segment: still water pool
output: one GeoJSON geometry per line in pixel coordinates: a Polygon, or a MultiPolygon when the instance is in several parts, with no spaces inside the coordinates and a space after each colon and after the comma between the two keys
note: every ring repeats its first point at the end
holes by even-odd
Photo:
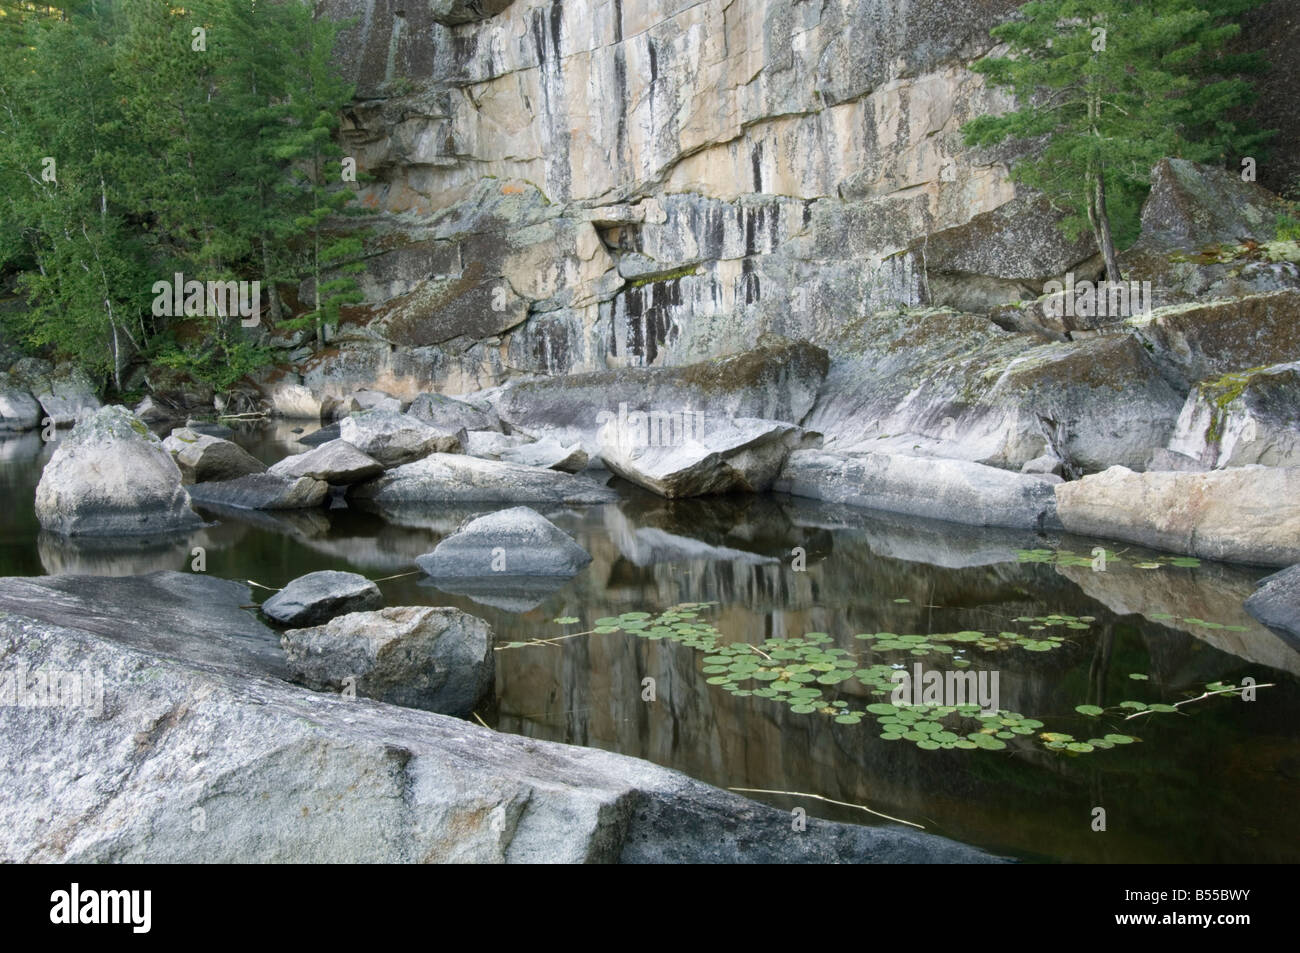
{"type": "MultiPolygon", "coordinates": [[[[1240,604],[1267,570],[1183,560],[1118,544],[1066,536],[974,529],[774,496],[665,501],[619,482],[620,502],[601,506],[538,508],[593,555],[582,574],[550,590],[446,592],[413,571],[415,561],[469,516],[492,509],[414,506],[378,511],[339,508],[277,514],[202,510],[212,525],[162,546],[75,543],[41,533],[32,508],[35,485],[52,448],[33,434],[0,441],[2,575],[69,573],[116,575],[189,569],[191,547],[205,547],[208,574],[275,587],[314,569],[352,570],[379,580],[388,604],[450,605],[487,619],[498,637],[495,703],[478,715],[497,730],[635,755],[809,816],[882,824],[881,814],[1006,855],[1033,860],[1088,862],[1294,862],[1300,858],[1300,652],[1247,616],[1240,604]],[[998,716],[963,710],[889,711],[890,673],[935,670],[998,674],[998,716]],[[1249,677],[1261,686],[1252,702],[1227,694],[1176,704],[1249,677]],[[1091,555],[1099,545],[1107,550],[1106,571],[1094,571],[1091,555]]],[[[302,449],[287,423],[242,429],[237,440],[267,463],[302,449]]]]}

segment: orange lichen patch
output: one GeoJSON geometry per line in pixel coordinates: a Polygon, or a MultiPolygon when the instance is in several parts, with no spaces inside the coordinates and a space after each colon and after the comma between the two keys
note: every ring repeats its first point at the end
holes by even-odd
{"type": "Polygon", "coordinates": [[[505,195],[515,195],[522,194],[526,191],[524,187],[516,183],[508,183],[501,186],[501,193],[505,195]]]}

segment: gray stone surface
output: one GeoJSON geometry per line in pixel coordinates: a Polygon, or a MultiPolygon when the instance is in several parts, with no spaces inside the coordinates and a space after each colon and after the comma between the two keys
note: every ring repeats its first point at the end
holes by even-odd
{"type": "Polygon", "coordinates": [[[850,455],[809,450],[792,453],[774,489],[814,499],[972,525],[1038,529],[1058,527],[1054,490],[1061,478],[1048,475],[1020,474],[961,460],[946,460],[881,453],[850,455]]]}
{"type": "Polygon", "coordinates": [[[1300,565],[1294,565],[1260,581],[1258,589],[1245,600],[1244,605],[1246,610],[1262,623],[1289,635],[1295,647],[1300,648],[1300,565]]]}
{"type": "Polygon", "coordinates": [[[612,472],[667,499],[734,492],[761,492],[771,487],[791,451],[816,440],[795,425],[752,418],[736,418],[728,420],[710,420],[684,439],[672,441],[666,445],[645,443],[638,432],[614,429],[603,437],[600,446],[600,458],[612,472]]]}
{"type": "Polygon", "coordinates": [[[232,480],[242,476],[264,473],[268,469],[265,465],[232,441],[203,434],[189,428],[175,428],[163,442],[163,446],[172,456],[181,472],[184,483],[189,484],[208,481],[232,480]]]}
{"type": "Polygon", "coordinates": [[[468,577],[487,578],[518,576],[573,576],[591,561],[591,556],[570,537],[543,516],[528,507],[520,506],[495,512],[466,521],[454,534],[442,540],[433,551],[418,558],[416,562],[424,572],[437,579],[468,577]]]}
{"type": "MultiPolygon", "coordinates": [[[[789,811],[767,807],[638,759],[497,733],[448,716],[306,690],[274,677],[246,658],[230,660],[212,647],[211,622],[174,600],[157,604],[172,622],[137,604],[116,608],[117,619],[103,620],[104,599],[121,580],[93,580],[105,589],[83,602],[76,594],[80,580],[65,581],[58,611],[43,598],[14,599],[12,592],[52,591],[52,580],[0,579],[0,634],[8,666],[102,673],[103,709],[0,706],[0,859],[10,862],[811,862],[988,862],[990,855],[924,832],[813,821],[802,834],[791,833],[789,811]],[[186,657],[193,647],[207,652],[207,658],[186,657]],[[142,612],[156,624],[140,627],[142,612]]],[[[219,581],[185,576],[193,586],[219,581]]]]}
{"type": "Polygon", "coordinates": [[[585,477],[552,470],[477,458],[459,454],[437,453],[389,471],[374,480],[355,486],[349,493],[359,498],[384,503],[426,502],[431,503],[481,502],[543,503],[547,502],[596,503],[612,502],[619,498],[616,492],[585,477]]]}
{"type": "Polygon", "coordinates": [[[1300,562],[1300,469],[1249,466],[1206,472],[1153,471],[1139,474],[1118,466],[1056,487],[1057,509],[1062,524],[1070,532],[1133,542],[1163,550],[1225,561],[1282,566],[1300,562]]]}
{"type": "Polygon", "coordinates": [[[459,450],[459,441],[454,432],[450,433],[436,429],[412,416],[388,410],[368,410],[354,413],[340,421],[340,437],[387,467],[394,467],[417,460],[431,453],[447,453],[459,450]]]}
{"type": "Polygon", "coordinates": [[[330,490],[327,483],[307,477],[292,479],[269,473],[262,473],[229,480],[193,484],[190,494],[196,504],[209,504],[255,510],[260,509],[268,510],[309,508],[321,505],[330,490]]]}
{"type": "Polygon", "coordinates": [[[35,512],[44,529],[64,535],[145,535],[193,529],[202,522],[190,508],[191,497],[183,486],[181,472],[158,438],[124,406],[106,406],[87,417],[62,438],[43,471],[35,495],[35,512]]]}
{"type": "Polygon", "coordinates": [[[384,466],[343,439],[335,439],[326,442],[307,452],[286,457],[271,466],[270,472],[279,476],[295,478],[305,476],[331,484],[346,485],[357,483],[375,477],[384,471],[384,466]]]}
{"type": "Polygon", "coordinates": [[[407,606],[342,614],[319,626],[287,630],[281,638],[293,680],[313,689],[338,692],[351,685],[359,696],[398,705],[467,718],[492,694],[495,667],[492,630],[483,620],[454,608],[407,606]]]}
{"type": "Polygon", "coordinates": [[[293,580],[262,603],[260,610],[270,618],[284,625],[309,626],[324,624],[336,616],[347,613],[374,610],[383,606],[383,597],[376,585],[358,573],[325,570],[309,573],[293,580]]]}

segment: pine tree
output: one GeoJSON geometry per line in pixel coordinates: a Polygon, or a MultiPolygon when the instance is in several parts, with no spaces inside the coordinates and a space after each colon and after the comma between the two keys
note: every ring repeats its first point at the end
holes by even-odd
{"type": "Polygon", "coordinates": [[[973,66],[995,85],[1013,89],[1019,107],[1005,115],[977,117],[963,128],[968,145],[989,145],[1012,139],[1044,143],[1012,168],[1013,179],[1043,191],[1066,214],[1065,230],[1075,236],[1090,228],[1104,259],[1108,279],[1120,280],[1116,244],[1136,237],[1138,213],[1155,162],[1168,155],[1212,162],[1259,144],[1262,135],[1245,131],[1230,119],[1232,110],[1249,99],[1250,85],[1236,73],[1253,64],[1249,59],[1225,57],[1222,46],[1240,31],[1231,18],[1263,1],[1250,0],[1204,0],[1036,0],[1020,7],[1014,18],[992,29],[993,37],[1009,46],[1009,55],[987,57],[973,66]]]}

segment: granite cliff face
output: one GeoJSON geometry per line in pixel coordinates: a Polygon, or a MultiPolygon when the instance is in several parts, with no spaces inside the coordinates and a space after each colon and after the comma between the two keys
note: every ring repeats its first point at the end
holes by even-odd
{"type": "Polygon", "coordinates": [[[434,388],[455,392],[496,384],[513,372],[561,373],[627,365],[678,364],[739,349],[765,331],[822,341],[845,319],[895,305],[1014,300],[1091,255],[1089,244],[1067,244],[1007,179],[1004,153],[964,147],[960,124],[1005,102],[965,66],[989,48],[988,29],[1016,3],[895,0],[649,2],[644,0],[406,4],[389,0],[329,0],[325,12],[354,22],[341,39],[345,71],[357,84],[357,101],[344,118],[344,146],[374,178],[362,189],[376,235],[365,281],[366,300],[340,328],[333,349],[317,355],[303,369],[303,384],[327,398],[364,380],[400,396],[434,388]]]}

